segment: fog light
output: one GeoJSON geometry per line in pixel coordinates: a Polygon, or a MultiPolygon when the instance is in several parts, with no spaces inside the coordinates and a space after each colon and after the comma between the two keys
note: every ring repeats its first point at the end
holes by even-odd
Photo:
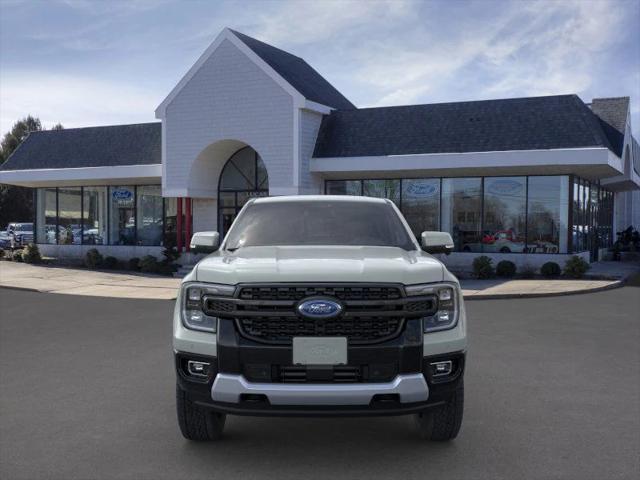
{"type": "Polygon", "coordinates": [[[189,360],[187,365],[187,369],[189,374],[196,377],[208,377],[210,364],[206,362],[193,361],[189,360]]]}
{"type": "Polygon", "coordinates": [[[452,367],[453,369],[452,361],[448,361],[436,362],[431,363],[433,377],[440,377],[452,374],[452,367]]]}

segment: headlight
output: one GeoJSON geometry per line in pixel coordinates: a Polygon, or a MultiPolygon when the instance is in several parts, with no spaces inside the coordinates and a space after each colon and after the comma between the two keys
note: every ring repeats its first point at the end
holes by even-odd
{"type": "Polygon", "coordinates": [[[424,332],[427,333],[450,329],[456,326],[458,320],[459,310],[458,306],[459,300],[459,291],[456,285],[450,284],[433,285],[432,284],[405,286],[405,290],[408,296],[436,294],[437,298],[437,310],[435,314],[431,316],[423,318],[424,332]]]}
{"type": "Polygon", "coordinates": [[[232,296],[235,290],[235,286],[211,284],[187,283],[182,286],[182,318],[184,326],[189,329],[210,332],[216,332],[217,328],[217,317],[207,316],[204,311],[204,298],[206,295],[223,296],[232,296]]]}

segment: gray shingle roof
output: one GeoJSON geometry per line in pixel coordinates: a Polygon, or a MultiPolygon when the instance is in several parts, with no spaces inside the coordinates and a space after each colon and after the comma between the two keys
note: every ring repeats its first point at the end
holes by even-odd
{"type": "Polygon", "coordinates": [[[324,117],[315,147],[314,157],[376,156],[414,154],[550,149],[589,147],[612,147],[597,118],[577,95],[552,96],[375,108],[371,108],[334,112],[324,117]]]}
{"type": "Polygon", "coordinates": [[[352,103],[315,70],[301,58],[236,31],[231,30],[235,35],[279,74],[290,84],[307,99],[333,108],[346,110],[356,108],[352,103]]]}
{"type": "Polygon", "coordinates": [[[624,139],[627,117],[629,109],[630,97],[614,97],[612,98],[597,98],[592,100],[591,107],[592,110],[600,120],[604,131],[608,138],[616,154],[621,157],[624,144],[624,139]]]}
{"type": "Polygon", "coordinates": [[[0,168],[2,170],[16,170],[113,166],[161,164],[161,123],[152,123],[81,128],[32,132],[0,168]]]}

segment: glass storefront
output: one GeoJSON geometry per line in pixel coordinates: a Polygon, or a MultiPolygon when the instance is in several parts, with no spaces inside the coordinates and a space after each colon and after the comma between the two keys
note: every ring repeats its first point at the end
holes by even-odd
{"type": "Polygon", "coordinates": [[[115,187],[109,187],[110,211],[110,216],[109,223],[110,227],[109,234],[109,244],[114,245],[136,245],[136,233],[135,210],[136,199],[134,186],[117,186],[115,187]]]}
{"type": "Polygon", "coordinates": [[[107,243],[107,187],[83,187],[83,226],[82,243],[89,245],[102,245],[107,243]]]}
{"type": "Polygon", "coordinates": [[[527,226],[527,241],[528,251],[532,253],[556,253],[568,251],[567,243],[568,239],[567,232],[569,205],[569,178],[565,176],[533,176],[528,178],[528,203],[527,226]]]}
{"type": "Polygon", "coordinates": [[[457,251],[492,253],[568,253],[612,246],[613,194],[593,184],[578,178],[566,176],[527,176],[374,180],[326,180],[325,194],[360,195],[391,198],[400,208],[417,238],[424,230],[441,230],[451,233],[457,251]]]}
{"type": "Polygon", "coordinates": [[[81,214],[82,206],[82,192],[81,187],[67,187],[58,189],[58,244],[81,244],[82,224],[81,214]]]}
{"type": "Polygon", "coordinates": [[[572,216],[572,243],[574,252],[591,252],[591,258],[597,257],[597,250],[601,248],[610,248],[613,244],[613,193],[601,187],[598,183],[589,181],[578,177],[573,177],[572,181],[573,193],[573,199],[571,212],[572,216]]]}
{"type": "Polygon", "coordinates": [[[408,179],[402,181],[402,188],[401,193],[403,213],[411,227],[414,234],[418,239],[423,231],[436,231],[440,230],[440,199],[441,183],[440,179],[408,179]]]}
{"type": "Polygon", "coordinates": [[[447,178],[442,180],[441,219],[441,229],[451,233],[456,251],[477,252],[482,251],[481,236],[482,204],[482,178],[447,178]]]}
{"type": "Polygon", "coordinates": [[[363,183],[363,195],[365,196],[381,198],[386,198],[392,200],[396,205],[400,206],[400,193],[401,189],[400,184],[400,180],[365,180],[363,183]]]}
{"type": "Polygon", "coordinates": [[[486,177],[484,181],[484,193],[482,247],[482,252],[497,253],[524,253],[527,249],[525,236],[526,228],[526,212],[527,190],[526,177],[486,177]]]}
{"type": "Polygon", "coordinates": [[[36,222],[35,237],[38,243],[49,244],[57,244],[57,188],[41,188],[37,189],[36,206],[36,222]]]}
{"type": "Polygon", "coordinates": [[[36,242],[49,244],[118,245],[135,245],[160,246],[164,244],[164,233],[175,229],[176,217],[176,198],[164,199],[161,195],[161,187],[157,185],[131,186],[101,186],[79,187],[39,188],[36,192],[36,242]]]}
{"type": "Polygon", "coordinates": [[[158,245],[162,243],[163,237],[163,200],[160,186],[140,186],[136,188],[137,202],[136,216],[137,234],[137,245],[158,245]]]}

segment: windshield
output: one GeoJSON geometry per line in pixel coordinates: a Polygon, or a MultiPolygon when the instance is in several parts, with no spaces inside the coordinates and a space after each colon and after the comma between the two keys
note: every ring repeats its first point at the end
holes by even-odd
{"type": "Polygon", "coordinates": [[[13,224],[14,225],[10,226],[11,229],[11,226],[14,231],[32,231],[33,227],[33,224],[13,224]]]}
{"type": "Polygon", "coordinates": [[[226,245],[227,250],[250,246],[309,245],[383,246],[397,247],[409,250],[417,249],[406,229],[392,206],[382,203],[346,201],[293,201],[291,202],[257,203],[248,206],[236,220],[229,233],[226,245]]]}

